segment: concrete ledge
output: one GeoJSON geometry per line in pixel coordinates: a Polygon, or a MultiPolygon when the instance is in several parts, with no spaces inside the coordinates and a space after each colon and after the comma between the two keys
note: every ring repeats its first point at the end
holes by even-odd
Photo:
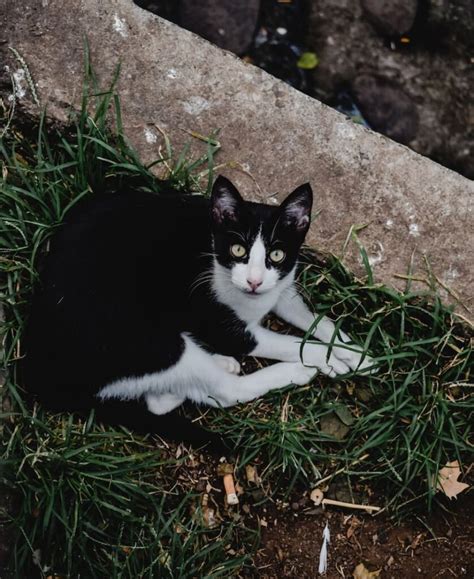
{"type": "MultiPolygon", "coordinates": [[[[129,0],[25,0],[21,2],[7,0],[0,28],[0,60],[14,71],[26,94],[21,96],[21,104],[30,113],[38,113],[22,75],[22,67],[7,46],[15,48],[27,62],[42,105],[47,105],[49,116],[65,120],[67,105],[79,101],[83,75],[83,36],[88,35],[95,71],[105,83],[118,61],[123,65],[119,84],[126,132],[145,160],[157,158],[160,136],[155,124],[165,130],[177,147],[190,139],[187,130],[207,134],[218,128],[223,148],[218,158],[220,162],[237,161],[254,177],[260,188],[242,171],[224,170],[238,185],[245,195],[254,199],[283,196],[302,182],[310,181],[316,194],[316,207],[321,213],[312,225],[309,242],[318,248],[339,253],[351,225],[369,224],[359,235],[366,246],[378,280],[400,286],[394,274],[406,272],[414,249],[417,255],[416,268],[423,263],[422,256],[426,255],[439,279],[468,303],[473,297],[474,270],[472,260],[474,252],[472,201],[474,183],[387,139],[348,121],[340,114],[190,33],[138,8],[129,0]]],[[[353,248],[348,256],[349,265],[361,269],[358,258],[353,248]]],[[[4,83],[4,97],[9,85],[4,83]]]]}

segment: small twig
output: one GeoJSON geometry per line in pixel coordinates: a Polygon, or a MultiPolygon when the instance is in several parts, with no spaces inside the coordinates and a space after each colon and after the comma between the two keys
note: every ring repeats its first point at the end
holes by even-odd
{"type": "MultiPolygon", "coordinates": [[[[435,282],[445,290],[460,306],[464,308],[467,312],[472,313],[472,311],[462,300],[459,295],[442,281],[437,275],[432,272],[430,272],[435,282]]],[[[426,284],[430,289],[434,289],[432,284],[428,278],[410,275],[402,274],[393,274],[394,277],[400,279],[420,282],[426,284]]],[[[472,326],[472,322],[466,320],[466,321],[472,326]]],[[[460,313],[455,315],[457,315],[461,317],[460,313]]]]}
{"type": "Polygon", "coordinates": [[[315,487],[319,486],[328,480],[347,470],[349,468],[363,461],[369,457],[368,453],[352,462],[348,467],[343,467],[339,469],[333,473],[323,478],[316,482],[315,487]]]}
{"type": "Polygon", "coordinates": [[[192,136],[192,137],[218,148],[221,148],[221,143],[217,140],[210,137],[207,137],[195,131],[186,129],[181,129],[185,132],[192,136]]]}
{"type": "Polygon", "coordinates": [[[338,506],[346,508],[362,510],[371,511],[377,512],[381,510],[381,507],[344,502],[330,499],[323,498],[321,505],[329,505],[338,506]]]}
{"type": "Polygon", "coordinates": [[[459,305],[465,309],[468,313],[472,313],[472,310],[464,303],[456,292],[450,288],[435,274],[433,274],[434,277],[436,281],[441,287],[447,291],[450,296],[454,298],[459,305]]]}
{"type": "Polygon", "coordinates": [[[245,169],[241,163],[237,161],[228,161],[218,165],[214,167],[214,172],[218,168],[226,168],[234,169],[238,170],[249,177],[255,185],[260,195],[263,196],[263,192],[256,179],[249,171],[245,169]]]}
{"type": "Polygon", "coordinates": [[[400,279],[412,281],[417,281],[425,283],[426,285],[430,285],[430,281],[425,278],[411,275],[404,274],[400,274],[395,273],[393,276],[400,279]]]}
{"type": "Polygon", "coordinates": [[[456,317],[460,318],[462,320],[472,328],[474,328],[474,322],[469,319],[461,314],[457,312],[453,312],[452,314],[456,317]]]}
{"type": "MultiPolygon", "coordinates": [[[[162,149],[161,144],[158,148],[159,157],[161,161],[167,170],[168,172],[168,176],[172,174],[173,168],[169,165],[168,160],[170,159],[171,153],[169,149],[170,147],[169,142],[169,138],[166,132],[165,132],[159,125],[155,124],[153,125],[156,129],[162,136],[165,143],[166,152],[168,153],[168,157],[164,157],[162,153],[162,149]]],[[[167,177],[163,174],[163,179],[167,177]]]]}
{"type": "Polygon", "coordinates": [[[289,404],[289,394],[287,394],[281,410],[281,417],[280,419],[282,423],[286,423],[288,422],[289,404]]]}

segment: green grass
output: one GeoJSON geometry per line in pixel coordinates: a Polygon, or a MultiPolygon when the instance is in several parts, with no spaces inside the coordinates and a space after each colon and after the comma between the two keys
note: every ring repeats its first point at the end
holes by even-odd
{"type": "MultiPolygon", "coordinates": [[[[225,546],[243,530],[227,524],[211,532],[203,526],[199,494],[175,482],[175,474],[186,467],[186,461],[171,458],[154,444],[120,431],[102,430],[90,422],[82,424],[69,417],[48,417],[39,412],[32,421],[17,416],[4,467],[6,480],[21,496],[21,506],[14,524],[20,531],[13,553],[13,565],[19,577],[32,576],[32,552],[40,547],[42,564],[60,575],[92,577],[156,577],[159,569],[159,577],[226,576],[242,564],[245,557],[227,558],[225,546]]],[[[246,533],[247,539],[251,541],[251,533],[246,533]]]]}
{"type": "Polygon", "coordinates": [[[242,444],[241,464],[252,462],[257,454],[265,454],[265,473],[274,478],[276,473],[284,473],[290,489],[296,481],[310,488],[322,477],[344,468],[345,476],[360,482],[377,483],[380,505],[403,514],[409,504],[419,507],[421,502],[429,507],[436,492],[437,472],[449,461],[458,459],[463,465],[472,455],[471,427],[474,407],[472,395],[472,328],[462,324],[451,308],[444,305],[436,293],[410,291],[400,293],[383,285],[356,280],[335,257],[318,258],[306,254],[300,281],[317,317],[324,314],[333,317],[378,359],[379,372],[369,376],[350,375],[336,382],[321,378],[309,387],[287,389],[232,410],[206,413],[205,422],[242,444]],[[341,441],[325,433],[320,420],[329,415],[333,424],[349,423],[348,432],[341,441]]]}
{"type": "MultiPolygon", "coordinates": [[[[187,453],[176,459],[175,448],[134,435],[123,429],[111,429],[67,415],[52,415],[37,407],[27,407],[15,379],[15,362],[21,354],[21,335],[38,266],[50,238],[68,210],[81,198],[103,188],[120,187],[120,183],[158,193],[162,187],[123,136],[119,100],[113,89],[100,93],[89,65],[81,110],[72,114],[71,124],[58,132],[47,129],[44,120],[26,131],[13,121],[0,142],[1,187],[0,204],[0,295],[5,311],[3,363],[8,375],[5,388],[0,483],[19,497],[12,516],[13,545],[11,567],[19,577],[53,574],[90,577],[208,577],[231,576],[248,563],[258,537],[230,512],[222,512],[222,522],[214,529],[207,528],[202,519],[202,493],[197,493],[187,453]],[[33,553],[40,549],[41,570],[33,561],[33,553]]],[[[392,514],[404,514],[411,508],[429,508],[435,496],[436,472],[449,461],[457,459],[464,465],[472,456],[472,329],[440,299],[434,286],[423,293],[413,290],[409,282],[403,293],[375,283],[363,248],[360,252],[367,269],[364,281],[355,279],[335,256],[304,255],[300,283],[317,316],[330,315],[377,357],[380,372],[371,376],[348,376],[335,382],[320,377],[310,386],[281,390],[249,404],[194,414],[204,425],[221,432],[238,444],[237,473],[247,464],[257,464],[266,489],[277,495],[288,495],[292,489],[309,489],[318,481],[337,472],[358,492],[369,486],[376,491],[375,500],[392,514]],[[327,422],[341,426],[341,421],[347,425],[343,440],[328,434],[327,422]]],[[[177,156],[166,139],[166,158],[159,160],[171,184],[179,190],[201,190],[200,183],[207,178],[207,188],[212,181],[213,156],[219,145],[210,137],[206,155],[191,161],[187,149],[177,156]]]]}

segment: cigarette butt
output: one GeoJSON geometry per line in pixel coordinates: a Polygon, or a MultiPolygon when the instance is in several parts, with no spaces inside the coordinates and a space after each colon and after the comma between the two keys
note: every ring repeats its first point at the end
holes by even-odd
{"type": "Polygon", "coordinates": [[[315,489],[311,492],[310,497],[310,499],[314,502],[316,506],[318,506],[322,503],[324,499],[324,495],[322,491],[319,489],[315,489]]]}
{"type": "Polygon", "coordinates": [[[223,476],[224,487],[226,492],[226,496],[227,504],[232,505],[238,504],[239,500],[237,495],[232,474],[227,474],[223,476]]]}

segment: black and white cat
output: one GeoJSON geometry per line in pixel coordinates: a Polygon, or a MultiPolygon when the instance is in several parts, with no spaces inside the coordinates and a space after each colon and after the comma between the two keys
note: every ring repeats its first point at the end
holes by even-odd
{"type": "MultiPolygon", "coordinates": [[[[279,207],[244,201],[230,181],[220,176],[215,182],[210,201],[202,197],[171,192],[161,195],[137,192],[96,195],[72,210],[54,238],[41,278],[41,286],[34,299],[25,341],[24,380],[27,387],[53,409],[74,411],[94,408],[107,419],[157,433],[164,416],[188,399],[201,404],[229,406],[250,400],[290,384],[307,384],[318,370],[331,377],[372,366],[372,360],[360,352],[336,346],[351,340],[341,331],[329,357],[326,344],[307,343],[300,358],[301,339],[276,333],[259,325],[263,317],[271,311],[297,328],[308,330],[315,318],[297,292],[294,281],[298,255],[310,223],[312,192],[308,184],[298,187],[279,207]],[[249,375],[241,376],[237,358],[248,354],[281,361],[249,375]]],[[[324,342],[332,341],[335,325],[327,318],[320,321],[313,336],[324,342]]]]}

